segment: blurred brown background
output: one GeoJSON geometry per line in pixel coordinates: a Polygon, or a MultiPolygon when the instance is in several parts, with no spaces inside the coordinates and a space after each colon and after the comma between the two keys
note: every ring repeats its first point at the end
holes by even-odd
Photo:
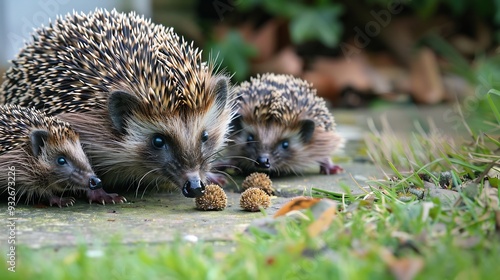
{"type": "Polygon", "coordinates": [[[30,38],[26,33],[58,14],[63,14],[73,10],[86,12],[101,7],[123,11],[133,10],[152,18],[154,22],[174,27],[176,31],[202,48],[207,59],[217,59],[228,72],[234,73],[233,80],[238,82],[258,73],[269,72],[286,73],[301,77],[313,83],[319,94],[329,100],[333,106],[350,108],[396,104],[422,104],[429,105],[462,101],[468,98],[480,99],[489,89],[497,88],[499,68],[498,51],[500,13],[496,1],[438,0],[390,1],[386,0],[340,1],[312,0],[208,0],[90,1],[72,3],[61,0],[34,1],[30,8],[23,1],[5,1],[1,3],[0,35],[6,39],[0,49],[2,70],[8,67],[7,60],[12,59],[24,40],[30,38]]]}

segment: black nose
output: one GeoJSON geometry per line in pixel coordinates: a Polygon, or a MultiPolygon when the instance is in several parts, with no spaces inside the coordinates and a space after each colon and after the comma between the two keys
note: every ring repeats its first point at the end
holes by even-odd
{"type": "Polygon", "coordinates": [[[101,180],[97,177],[95,176],[91,176],[89,180],[89,188],[92,190],[94,190],[102,188],[102,184],[101,180]]]}
{"type": "Polygon", "coordinates": [[[270,162],[268,157],[264,157],[260,156],[261,157],[258,157],[256,162],[255,163],[256,166],[260,168],[270,168],[270,162]]]}
{"type": "Polygon", "coordinates": [[[193,179],[195,180],[190,180],[186,181],[182,189],[182,192],[185,197],[193,198],[200,197],[204,195],[205,187],[204,183],[200,181],[202,180],[197,179],[193,179]]]}

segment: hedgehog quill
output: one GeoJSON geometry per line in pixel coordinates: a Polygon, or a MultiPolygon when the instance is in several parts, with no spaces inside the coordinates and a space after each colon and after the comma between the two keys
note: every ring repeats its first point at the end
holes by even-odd
{"type": "Polygon", "coordinates": [[[69,14],[36,31],[31,42],[27,44],[13,61],[13,65],[6,73],[6,79],[1,88],[3,95],[0,101],[34,107],[69,122],[79,133],[85,150],[104,185],[120,188],[146,188],[174,185],[187,197],[198,197],[203,195],[207,174],[210,170],[214,155],[221,149],[226,140],[229,124],[234,114],[235,97],[226,74],[216,73],[213,61],[203,62],[200,51],[174,33],[173,29],[158,25],[132,12],[127,14],[99,9],[87,14],[69,14]]]}
{"type": "Polygon", "coordinates": [[[88,160],[81,146],[78,135],[68,124],[56,118],[47,116],[40,111],[15,105],[0,105],[0,170],[0,182],[5,193],[8,186],[13,185],[19,197],[25,196],[27,201],[33,201],[35,197],[47,199],[50,205],[67,206],[73,205],[75,201],[73,197],[64,197],[63,194],[74,194],[82,191],[86,192],[90,202],[95,201],[102,203],[112,203],[125,201],[125,199],[115,194],[107,194],[101,188],[102,184],[100,179],[95,175],[88,160]],[[7,170],[13,171],[8,174],[7,170]]]}
{"type": "Polygon", "coordinates": [[[321,174],[334,174],[344,171],[341,167],[333,164],[331,158],[332,154],[343,146],[345,141],[336,131],[333,117],[329,112],[323,99],[317,96],[314,88],[307,82],[289,75],[268,74],[252,77],[250,81],[241,83],[235,90],[238,95],[238,113],[233,122],[233,133],[230,138],[232,143],[225,155],[228,161],[222,164],[235,166],[244,173],[259,172],[264,172],[278,175],[303,172],[307,168],[315,164],[319,164],[321,174]]]}

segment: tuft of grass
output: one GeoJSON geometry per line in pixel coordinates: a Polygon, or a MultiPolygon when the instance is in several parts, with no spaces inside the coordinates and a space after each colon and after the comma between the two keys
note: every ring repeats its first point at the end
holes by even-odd
{"type": "Polygon", "coordinates": [[[277,219],[265,219],[266,223],[254,223],[250,229],[222,247],[216,243],[204,242],[192,243],[179,238],[172,242],[161,244],[122,244],[119,239],[100,245],[81,245],[77,247],[32,249],[24,246],[18,246],[16,272],[12,273],[3,268],[0,272],[0,279],[289,279],[293,278],[304,279],[411,279],[415,278],[452,279],[465,277],[473,279],[496,279],[499,273],[500,246],[497,220],[499,216],[498,207],[485,200],[483,204],[464,196],[464,203],[459,207],[446,208],[438,201],[401,203],[398,199],[387,195],[381,190],[375,190],[371,193],[376,199],[354,201],[336,214],[332,222],[318,235],[311,235],[307,228],[312,224],[321,220],[307,211],[298,216],[291,215],[277,219]]]}
{"type": "MultiPolygon", "coordinates": [[[[408,139],[393,132],[388,124],[387,120],[382,120],[382,130],[378,130],[371,125],[372,133],[365,137],[368,153],[372,160],[383,169],[392,171],[394,178],[387,175],[387,179],[395,179],[399,182],[395,184],[388,181],[382,184],[391,186],[402,192],[410,188],[417,187],[423,188],[426,181],[432,182],[435,186],[448,189],[459,190],[465,182],[473,180],[477,183],[486,177],[495,181],[496,177],[487,175],[500,165],[500,112],[497,106],[500,102],[500,91],[492,89],[483,97],[488,103],[495,120],[484,120],[490,128],[490,132],[476,132],[468,126],[464,119],[464,123],[470,135],[470,139],[459,145],[451,138],[441,134],[430,121],[430,132],[425,132],[420,126],[416,124],[416,132],[408,139]]],[[[493,187],[498,187],[494,183],[493,187]]]]}
{"type": "Polygon", "coordinates": [[[364,136],[368,151],[368,154],[372,161],[383,166],[390,166],[393,171],[399,173],[403,170],[409,171],[413,171],[420,168],[425,165],[434,171],[440,171],[449,170],[452,166],[443,157],[450,154],[455,154],[459,148],[452,137],[440,133],[432,121],[429,121],[429,132],[425,132],[421,125],[417,123],[415,132],[410,135],[397,134],[391,128],[386,118],[382,118],[381,123],[382,127],[380,131],[376,129],[372,120],[369,122],[371,133],[364,136]]]}

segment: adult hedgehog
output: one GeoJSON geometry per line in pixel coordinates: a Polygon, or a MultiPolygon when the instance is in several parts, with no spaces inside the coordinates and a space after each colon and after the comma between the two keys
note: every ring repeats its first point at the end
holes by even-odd
{"type": "Polygon", "coordinates": [[[210,169],[212,159],[224,143],[231,118],[235,99],[227,76],[215,73],[213,62],[203,63],[200,51],[174,33],[173,29],[158,25],[133,13],[126,14],[113,11],[97,10],[87,14],[70,14],[36,31],[31,42],[22,49],[7,72],[2,86],[3,102],[35,107],[49,114],[55,114],[67,121],[80,133],[84,148],[104,186],[129,187],[176,185],[186,197],[197,197],[203,194],[206,174],[210,169]]]}

